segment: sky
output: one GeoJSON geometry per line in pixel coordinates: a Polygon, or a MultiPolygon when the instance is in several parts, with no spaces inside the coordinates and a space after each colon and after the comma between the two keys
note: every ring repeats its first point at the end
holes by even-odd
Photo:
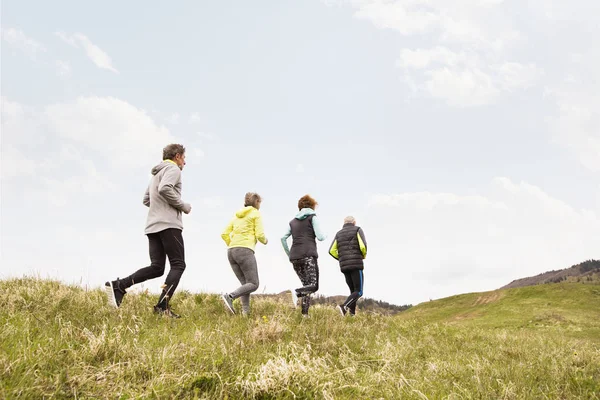
{"type": "MultiPolygon", "coordinates": [[[[197,292],[229,292],[239,285],[229,266],[220,233],[241,206],[247,190],[260,193],[268,246],[257,245],[260,286],[257,293],[278,293],[301,285],[278,241],[297,211],[297,200],[307,192],[319,201],[317,212],[328,239],[319,244],[320,294],[330,295],[349,293],[337,262],[326,253],[345,216],[354,215],[366,236],[369,250],[365,265],[364,296],[399,304],[412,304],[462,293],[494,290],[516,279],[600,258],[600,46],[599,2],[592,0],[330,0],[229,2],[67,1],[4,0],[1,5],[1,114],[0,279],[30,275],[98,288],[107,280],[126,276],[150,263],[144,229],[147,210],[141,203],[153,166],[161,161],[162,147],[172,142],[185,144],[187,164],[182,174],[184,201],[192,203],[192,213],[183,217],[187,267],[179,288],[197,292]]],[[[139,284],[137,290],[159,291],[162,279],[139,284]]]]}

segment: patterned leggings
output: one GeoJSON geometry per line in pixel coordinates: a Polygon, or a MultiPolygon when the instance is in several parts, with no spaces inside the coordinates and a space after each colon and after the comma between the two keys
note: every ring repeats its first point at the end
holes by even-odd
{"type": "Polygon", "coordinates": [[[310,306],[310,294],[318,291],[319,285],[319,271],[316,257],[307,257],[297,260],[292,260],[293,267],[304,286],[296,290],[297,296],[302,298],[302,314],[307,314],[310,306]]]}

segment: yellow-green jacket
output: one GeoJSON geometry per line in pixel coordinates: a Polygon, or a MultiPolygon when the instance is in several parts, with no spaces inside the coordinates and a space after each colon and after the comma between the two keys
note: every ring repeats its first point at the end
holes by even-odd
{"type": "Polygon", "coordinates": [[[235,216],[223,231],[221,236],[229,248],[238,247],[246,247],[254,251],[257,241],[267,245],[267,239],[265,235],[261,216],[259,210],[251,206],[247,206],[236,212],[235,216]]]}

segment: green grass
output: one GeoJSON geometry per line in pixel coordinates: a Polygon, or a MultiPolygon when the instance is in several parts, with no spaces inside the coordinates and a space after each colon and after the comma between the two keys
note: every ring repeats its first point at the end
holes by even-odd
{"type": "Polygon", "coordinates": [[[331,399],[335,398],[438,399],[600,398],[600,346],[597,334],[600,324],[600,285],[562,284],[458,296],[420,305],[394,317],[363,313],[355,318],[343,318],[333,308],[315,307],[310,319],[302,319],[298,311],[277,300],[261,299],[253,302],[253,317],[228,316],[217,296],[179,292],[172,305],[184,318],[172,320],[154,315],[150,311],[156,296],[144,294],[128,295],[120,310],[109,309],[103,292],[34,279],[0,281],[0,398],[178,398],[331,399]]]}
{"type": "Polygon", "coordinates": [[[575,338],[580,338],[600,343],[600,284],[557,283],[479,293],[470,293],[421,304],[401,314],[404,319],[418,319],[430,322],[456,324],[486,328],[506,328],[530,330],[575,338]]]}

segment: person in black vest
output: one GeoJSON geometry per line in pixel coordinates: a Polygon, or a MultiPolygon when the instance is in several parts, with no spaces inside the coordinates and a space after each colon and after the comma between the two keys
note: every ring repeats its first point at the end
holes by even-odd
{"type": "Polygon", "coordinates": [[[281,239],[282,245],[292,264],[294,269],[302,283],[303,287],[292,290],[292,301],[296,307],[298,298],[302,298],[302,312],[303,316],[308,316],[308,312],[310,305],[310,295],[318,290],[319,284],[319,272],[317,260],[318,258],[316,239],[322,241],[327,238],[322,232],[315,211],[317,204],[316,200],[308,195],[299,198],[298,205],[299,212],[289,224],[287,232],[281,239]],[[290,250],[286,241],[291,235],[293,242],[290,250]]]}
{"type": "Polygon", "coordinates": [[[339,261],[341,271],[344,275],[351,293],[343,304],[337,307],[341,314],[345,316],[348,312],[354,317],[356,310],[356,304],[358,300],[363,294],[363,288],[364,278],[363,274],[364,262],[367,252],[367,242],[363,230],[356,226],[355,217],[349,216],[344,219],[343,228],[337,233],[328,252],[339,261]]]}

